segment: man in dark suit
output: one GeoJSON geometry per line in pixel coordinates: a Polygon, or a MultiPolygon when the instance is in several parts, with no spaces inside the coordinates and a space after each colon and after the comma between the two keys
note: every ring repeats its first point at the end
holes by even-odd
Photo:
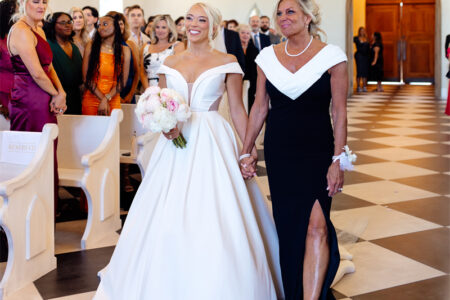
{"type": "Polygon", "coordinates": [[[266,47],[271,45],[270,38],[266,35],[261,33],[260,30],[260,17],[255,15],[250,18],[249,23],[250,26],[252,31],[252,39],[254,44],[259,51],[260,51],[266,47]]]}
{"type": "Polygon", "coordinates": [[[239,64],[244,72],[245,72],[245,58],[239,35],[237,32],[223,28],[223,36],[227,53],[230,54],[234,55],[237,59],[239,64]]]}
{"type": "MultiPolygon", "coordinates": [[[[252,16],[249,21],[249,24],[252,31],[251,33],[251,37],[247,51],[249,51],[249,49],[254,47],[258,54],[263,49],[271,45],[270,38],[266,35],[260,32],[260,18],[257,16],[252,16]]],[[[249,78],[250,84],[248,92],[248,105],[249,113],[254,102],[256,90],[256,66],[254,66],[255,72],[254,76],[250,75],[249,78]]]]}
{"type": "Polygon", "coordinates": [[[281,40],[281,36],[272,32],[274,30],[270,28],[270,18],[267,16],[262,16],[260,19],[260,29],[262,33],[268,36],[269,36],[271,44],[279,44],[281,40]]]}

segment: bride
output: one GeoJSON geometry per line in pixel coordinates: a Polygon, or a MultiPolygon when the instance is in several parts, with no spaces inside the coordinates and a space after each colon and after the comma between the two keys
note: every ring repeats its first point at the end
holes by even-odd
{"type": "Polygon", "coordinates": [[[240,172],[237,142],[231,127],[217,112],[222,94],[227,90],[232,119],[241,140],[245,138],[247,118],[242,101],[242,70],[234,57],[211,49],[211,42],[218,33],[221,17],[219,12],[207,4],[197,3],[192,6],[186,16],[185,26],[190,46],[187,50],[167,58],[160,70],[160,86],[175,89],[189,101],[192,113],[190,120],[172,131],[160,137],[150,160],[147,173],[136,195],[112,258],[108,266],[100,272],[101,281],[94,299],[207,300],[267,300],[283,299],[276,231],[261,191],[254,180],[244,181],[240,172]],[[187,148],[177,149],[170,140],[177,137],[181,131],[187,141],[187,148]]]}

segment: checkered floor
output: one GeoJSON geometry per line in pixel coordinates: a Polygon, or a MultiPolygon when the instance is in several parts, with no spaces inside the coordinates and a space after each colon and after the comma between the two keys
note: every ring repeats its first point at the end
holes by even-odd
{"type": "MultiPolygon", "coordinates": [[[[347,275],[333,288],[337,299],[353,299],[357,300],[386,299],[398,300],[425,299],[441,300],[450,299],[450,233],[450,118],[444,115],[444,103],[435,100],[432,87],[402,86],[386,87],[383,93],[356,94],[349,100],[348,109],[349,124],[348,145],[359,156],[355,170],[346,174],[344,191],[333,200],[332,219],[337,230],[340,240],[353,255],[356,272],[347,275]]],[[[57,223],[57,234],[58,268],[40,279],[21,293],[23,299],[91,299],[98,284],[96,273],[108,263],[117,238],[106,240],[102,248],[80,251],[78,244],[85,220],[57,223]]],[[[265,193],[269,196],[264,159],[258,163],[258,171],[265,193]]]]}

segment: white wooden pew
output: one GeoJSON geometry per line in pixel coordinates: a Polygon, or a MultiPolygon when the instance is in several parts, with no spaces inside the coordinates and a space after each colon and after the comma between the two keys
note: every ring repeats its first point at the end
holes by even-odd
{"type": "Polygon", "coordinates": [[[135,113],[136,104],[120,104],[124,115],[122,123],[120,125],[120,145],[121,153],[120,162],[122,163],[137,164],[139,167],[143,178],[144,177],[147,166],[154,148],[160,135],[159,133],[153,133],[144,128],[139,122],[135,113]],[[136,149],[132,149],[134,145],[136,149]],[[133,137],[136,140],[133,142],[133,137]]]}
{"type": "Polygon", "coordinates": [[[88,214],[86,227],[81,240],[81,249],[97,247],[102,239],[117,235],[116,231],[121,228],[120,210],[119,173],[120,160],[119,137],[119,124],[122,120],[123,114],[121,110],[113,110],[110,117],[102,116],[63,115],[58,117],[58,124],[60,132],[58,143],[58,160],[59,182],[61,186],[80,187],[86,195],[88,206],[88,214]]]}
{"type": "Polygon", "coordinates": [[[56,268],[56,259],[54,253],[54,140],[58,134],[58,127],[54,124],[46,124],[43,129],[42,133],[36,132],[20,132],[0,131],[0,223],[6,234],[8,241],[8,259],[5,272],[0,284],[0,299],[7,299],[7,296],[23,288],[50,271],[56,268]]]}

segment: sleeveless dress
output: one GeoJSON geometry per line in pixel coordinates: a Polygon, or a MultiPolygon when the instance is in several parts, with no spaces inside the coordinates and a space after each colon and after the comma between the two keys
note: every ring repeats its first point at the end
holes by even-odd
{"type": "Polygon", "coordinates": [[[188,84],[177,70],[161,65],[160,73],[166,75],[168,88],[174,89],[190,101],[192,116],[183,126],[181,130],[187,141],[187,148],[177,149],[172,142],[161,135],[153,152],[146,173],[134,199],[119,240],[109,265],[100,273],[101,281],[94,299],[140,300],[145,299],[170,300],[266,300],[283,299],[278,254],[278,244],[275,227],[263,196],[255,180],[244,181],[240,172],[238,161],[239,154],[236,140],[231,127],[216,111],[225,88],[226,73],[243,73],[238,63],[230,63],[206,70],[193,84],[188,84]]]}
{"type": "MultiPolygon", "coordinates": [[[[116,83],[117,85],[116,79],[114,75],[114,54],[108,53],[100,52],[100,65],[98,70],[98,74],[96,79],[96,85],[99,90],[104,94],[108,94],[111,90],[116,83]]],[[[82,104],[82,115],[97,115],[99,105],[100,101],[90,90],[86,90],[83,97],[82,104]]],[[[121,101],[119,93],[118,92],[109,102],[111,111],[114,109],[121,109],[120,101],[121,101]]]]}
{"type": "Polygon", "coordinates": [[[162,51],[157,53],[149,53],[149,49],[150,45],[146,45],[143,51],[143,56],[144,68],[147,74],[149,86],[157,86],[159,81],[158,71],[160,67],[164,62],[167,57],[174,54],[174,48],[177,42],[162,51]]]}
{"type": "Polygon", "coordinates": [[[264,150],[274,217],[279,239],[281,269],[286,300],[303,299],[303,264],[305,249],[305,243],[310,214],[317,198],[326,220],[328,229],[330,250],[330,260],[320,299],[334,299],[329,288],[335,276],[340,261],[335,230],[330,220],[331,199],[328,195],[326,175],[334,153],[334,140],[329,111],[331,96],[330,74],[326,70],[347,59],[345,55],[337,46],[327,45],[307,63],[295,73],[291,73],[279,61],[272,46],[264,48],[255,61],[267,77],[266,86],[271,105],[266,123],[264,150]]]}
{"type": "MultiPolygon", "coordinates": [[[[11,100],[9,104],[9,110],[11,130],[22,131],[41,132],[45,124],[50,123],[57,123],[56,115],[50,111],[51,95],[42,89],[34,80],[19,55],[14,55],[10,57],[14,73],[14,81],[13,88],[11,92],[11,100]]],[[[43,69],[48,75],[51,62],[52,64],[53,55],[50,46],[46,40],[29,28],[36,37],[37,43],[35,48],[41,65],[43,69]]],[[[58,190],[58,185],[59,181],[56,154],[57,152],[57,138],[54,143],[54,191],[55,211],[57,210],[58,190]]]]}
{"type": "Polygon", "coordinates": [[[357,70],[357,77],[366,78],[370,77],[369,76],[370,56],[370,46],[369,42],[362,42],[360,41],[358,36],[355,36],[353,40],[356,46],[357,51],[355,53],[355,59],[357,70]]]}
{"type": "Polygon", "coordinates": [[[81,115],[81,94],[80,87],[83,82],[82,75],[82,56],[77,46],[73,43],[71,43],[72,51],[72,57],[69,57],[66,53],[56,41],[49,40],[48,42],[53,52],[53,66],[56,72],[66,94],[66,101],[67,109],[64,114],[81,115]]]}
{"type": "Polygon", "coordinates": [[[379,42],[375,42],[371,47],[370,64],[374,60],[375,54],[374,47],[379,47],[380,49],[378,53],[378,56],[376,64],[374,66],[370,66],[370,77],[369,79],[376,81],[382,81],[384,77],[384,65],[383,48],[383,44],[379,42]]]}
{"type": "MultiPolygon", "coordinates": [[[[11,99],[9,107],[11,123],[11,130],[41,132],[45,123],[57,123],[56,116],[50,110],[51,95],[45,91],[35,82],[19,55],[13,55],[11,59],[14,72],[14,83],[11,95],[11,99]]],[[[37,40],[36,49],[41,65],[48,76],[49,67],[52,62],[53,56],[51,49],[47,41],[34,31],[30,29],[35,35],[37,40]]]]}

